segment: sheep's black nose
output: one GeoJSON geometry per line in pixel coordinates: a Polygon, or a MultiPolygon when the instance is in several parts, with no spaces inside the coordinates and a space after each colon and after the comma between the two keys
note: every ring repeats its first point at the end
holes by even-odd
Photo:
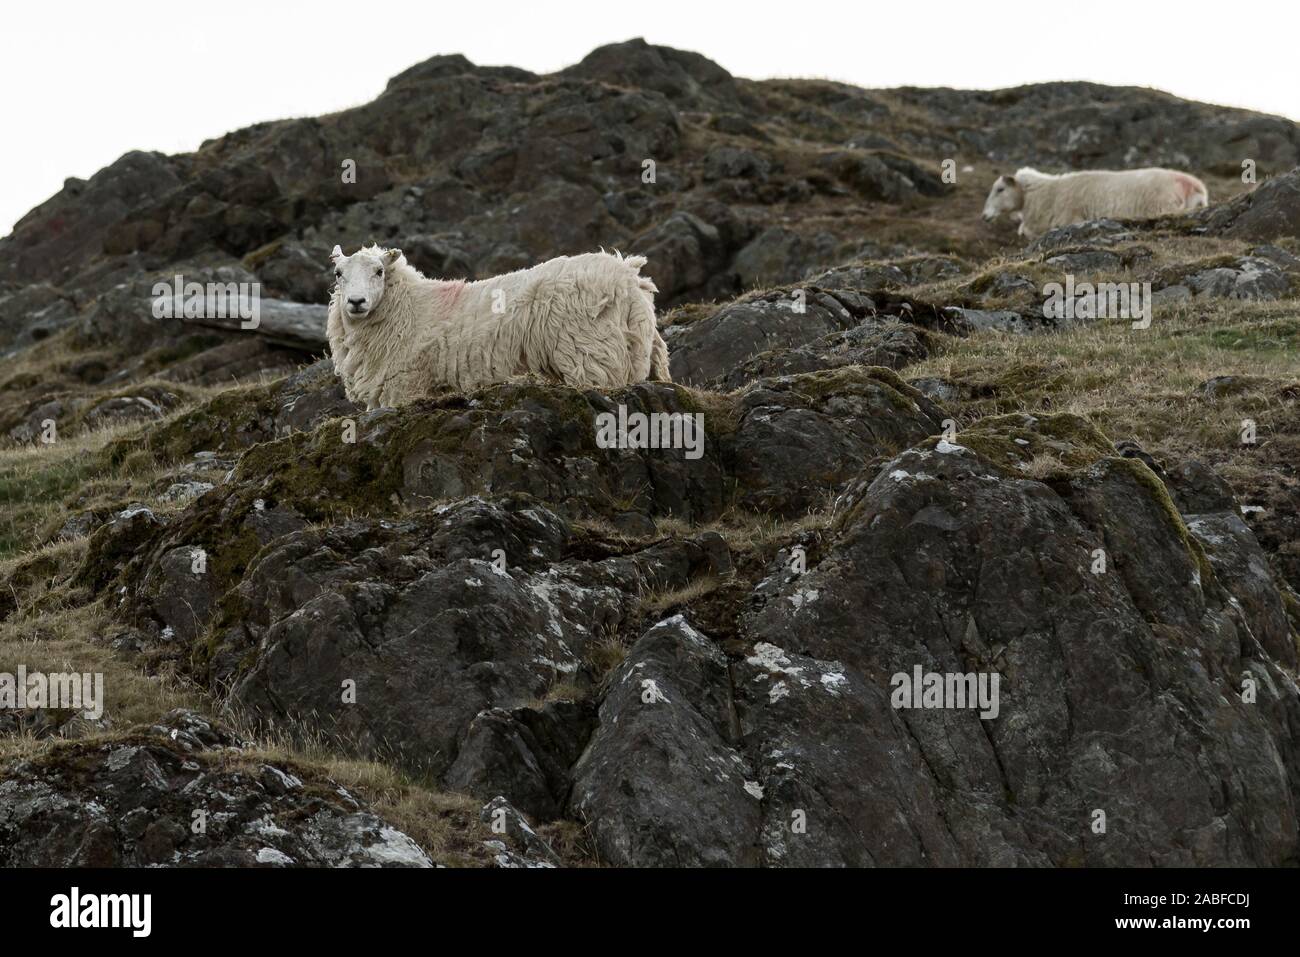
{"type": "Polygon", "coordinates": [[[366,297],[361,297],[359,298],[349,298],[348,301],[349,304],[355,307],[359,307],[363,305],[366,301],[366,297]]]}

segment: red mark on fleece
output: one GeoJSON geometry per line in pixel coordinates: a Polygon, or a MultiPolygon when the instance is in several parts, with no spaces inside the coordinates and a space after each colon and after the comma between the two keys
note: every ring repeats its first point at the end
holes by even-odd
{"type": "Polygon", "coordinates": [[[435,291],[438,307],[449,310],[459,299],[466,283],[463,279],[438,283],[435,291]]]}
{"type": "Polygon", "coordinates": [[[1185,201],[1192,196],[1200,193],[1202,188],[1198,182],[1192,177],[1185,174],[1175,172],[1174,177],[1181,198],[1185,201]]]}

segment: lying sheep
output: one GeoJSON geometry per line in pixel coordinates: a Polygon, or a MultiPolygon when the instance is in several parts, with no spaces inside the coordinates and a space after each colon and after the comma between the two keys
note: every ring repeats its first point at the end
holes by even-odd
{"type": "Polygon", "coordinates": [[[532,374],[578,387],[612,388],[650,379],[670,381],[667,348],[657,329],[653,301],[654,283],[638,274],[645,258],[596,253],[553,259],[534,267],[478,282],[430,280],[406,262],[401,250],[366,247],[348,257],[335,245],[332,255],[336,280],[328,311],[327,334],[335,367],[349,399],[370,409],[404,404],[446,388],[464,391],[517,375],[532,374]]]}
{"type": "Polygon", "coordinates": [[[1058,175],[1046,174],[1025,166],[1013,176],[1000,176],[992,186],[983,211],[984,220],[991,221],[1004,213],[1020,214],[1019,234],[1032,239],[1050,229],[1079,222],[1107,217],[1125,219],[1149,218],[1188,211],[1208,205],[1208,192],[1203,182],[1190,174],[1161,168],[1150,168],[1127,171],[1084,171],[1058,175]]]}

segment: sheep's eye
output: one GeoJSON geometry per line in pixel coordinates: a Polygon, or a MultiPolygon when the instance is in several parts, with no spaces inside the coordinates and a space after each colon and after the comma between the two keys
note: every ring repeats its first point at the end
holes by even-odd
{"type": "Polygon", "coordinates": [[[342,278],[342,274],[341,270],[336,270],[335,273],[336,278],[342,278]]]}

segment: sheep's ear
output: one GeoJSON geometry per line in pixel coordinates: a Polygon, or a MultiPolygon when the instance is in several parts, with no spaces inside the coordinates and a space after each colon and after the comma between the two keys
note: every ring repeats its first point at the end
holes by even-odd
{"type": "Polygon", "coordinates": [[[330,260],[332,263],[336,263],[341,259],[345,258],[340,245],[335,245],[330,255],[330,260]]]}
{"type": "Polygon", "coordinates": [[[1017,185],[1014,175],[1008,175],[1005,177],[1006,185],[1013,187],[1017,185]]]}
{"type": "Polygon", "coordinates": [[[385,251],[383,258],[383,262],[385,266],[391,266],[399,260],[403,254],[401,248],[393,248],[385,251]]]}

